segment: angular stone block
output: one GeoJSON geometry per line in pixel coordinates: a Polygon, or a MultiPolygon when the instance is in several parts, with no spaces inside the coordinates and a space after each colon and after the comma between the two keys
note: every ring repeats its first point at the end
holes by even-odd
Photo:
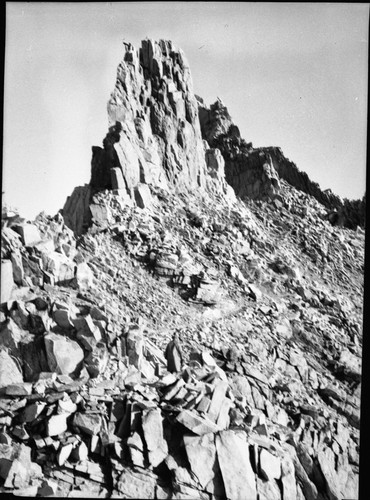
{"type": "Polygon", "coordinates": [[[184,442],[187,455],[192,470],[204,490],[220,498],[225,498],[225,492],[218,461],[216,454],[215,438],[214,434],[210,433],[200,436],[196,436],[188,434],[184,436],[184,442]]]}
{"type": "Polygon", "coordinates": [[[13,274],[13,268],[11,260],[2,260],[1,263],[1,303],[5,303],[10,299],[13,287],[14,287],[13,274]]]}
{"type": "Polygon", "coordinates": [[[11,356],[4,350],[0,350],[0,388],[6,387],[6,386],[14,384],[18,384],[23,382],[23,377],[19,367],[12,356],[11,356]]]}
{"type": "Polygon", "coordinates": [[[161,463],[166,457],[168,453],[168,447],[163,435],[163,420],[160,409],[159,408],[144,411],[142,417],[142,426],[148,452],[148,459],[152,466],[155,467],[161,463]]]}
{"type": "Polygon", "coordinates": [[[15,251],[11,253],[11,259],[13,270],[13,278],[16,284],[20,286],[23,284],[24,272],[21,254],[20,253],[19,251],[15,251]]]}
{"type": "Polygon", "coordinates": [[[134,191],[135,199],[137,206],[144,209],[150,207],[152,203],[152,197],[150,191],[149,186],[145,184],[139,184],[135,187],[134,191]]]}
{"type": "Polygon", "coordinates": [[[207,418],[203,418],[199,416],[196,412],[188,410],[184,410],[177,416],[176,420],[190,430],[196,434],[201,435],[206,434],[211,432],[216,433],[219,429],[219,427],[207,418]]]}
{"type": "Polygon", "coordinates": [[[22,243],[26,246],[31,246],[41,241],[41,236],[39,231],[37,227],[33,224],[15,225],[11,228],[21,236],[22,243]]]}
{"type": "Polygon", "coordinates": [[[74,278],[75,274],[75,270],[76,266],[74,262],[63,254],[56,252],[50,252],[50,253],[42,255],[42,260],[45,271],[53,276],[56,283],[68,281],[74,278]]]}
{"type": "Polygon", "coordinates": [[[233,431],[227,430],[219,433],[216,437],[216,444],[217,454],[224,483],[227,498],[231,500],[239,500],[244,499],[253,500],[257,500],[256,479],[250,462],[249,451],[249,447],[245,435],[241,435],[233,431]]]}
{"type": "Polygon", "coordinates": [[[45,347],[47,356],[47,360],[51,371],[53,371],[59,374],[68,375],[73,374],[80,365],[84,358],[84,352],[78,343],[66,337],[53,333],[48,333],[44,338],[45,347]]]}

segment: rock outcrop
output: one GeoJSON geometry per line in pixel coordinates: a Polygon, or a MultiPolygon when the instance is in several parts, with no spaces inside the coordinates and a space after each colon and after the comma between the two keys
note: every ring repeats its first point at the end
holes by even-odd
{"type": "Polygon", "coordinates": [[[253,199],[259,198],[263,200],[276,197],[280,190],[280,179],[283,179],[295,188],[314,197],[320,203],[329,210],[328,219],[333,223],[354,229],[358,226],[364,227],[365,221],[365,196],[363,200],[344,201],[329,189],[323,191],[317,183],[310,180],[307,174],[299,170],[295,163],[286,158],[279,147],[270,147],[254,148],[251,142],[247,143],[241,136],[239,129],[234,123],[226,107],[220,99],[208,107],[201,98],[197,97],[199,108],[199,117],[203,137],[211,147],[219,149],[225,161],[225,172],[227,182],[234,188],[236,195],[244,199],[248,198],[253,199]]]}
{"type": "Polygon", "coordinates": [[[125,52],[122,62],[118,65],[116,85],[108,103],[108,113],[110,128],[103,142],[104,149],[94,147],[93,152],[91,186],[102,189],[112,187],[112,177],[110,170],[116,168],[122,169],[123,181],[115,188],[127,190],[130,194],[139,184],[150,184],[164,188],[175,185],[190,188],[204,185],[206,168],[198,115],[198,107],[193,91],[193,86],[189,67],[184,54],[168,41],[161,40],[157,42],[145,40],[138,51],[130,44],[125,44],[125,52]]]}

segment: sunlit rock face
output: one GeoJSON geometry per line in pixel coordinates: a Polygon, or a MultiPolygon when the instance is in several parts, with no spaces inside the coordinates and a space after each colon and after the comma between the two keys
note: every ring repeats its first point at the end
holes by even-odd
{"type": "Polygon", "coordinates": [[[119,187],[130,193],[140,184],[150,184],[164,188],[172,186],[191,188],[205,186],[206,163],[199,122],[197,101],[194,95],[190,70],[183,52],[168,41],[160,40],[156,42],[149,40],[144,40],[140,49],[136,49],[130,44],[125,44],[125,52],[122,60],[118,67],[116,83],[108,103],[109,130],[103,142],[103,148],[94,147],[93,151],[91,185],[95,188],[112,188],[111,168],[120,167],[123,175],[123,185],[119,187]]]}

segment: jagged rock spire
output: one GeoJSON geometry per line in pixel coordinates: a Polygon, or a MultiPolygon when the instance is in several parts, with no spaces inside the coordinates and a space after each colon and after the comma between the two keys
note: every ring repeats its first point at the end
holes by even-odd
{"type": "Polygon", "coordinates": [[[104,150],[94,147],[91,184],[96,187],[110,187],[109,170],[117,166],[121,168],[126,188],[130,192],[140,184],[152,184],[164,188],[174,185],[192,188],[205,185],[206,163],[198,116],[198,107],[193,91],[193,86],[189,66],[182,51],[174,46],[171,41],[160,40],[156,42],[149,40],[143,40],[139,51],[128,43],[124,43],[125,51],[123,58],[118,67],[116,83],[108,103],[108,113],[110,129],[105,140],[104,150]],[[120,123],[119,140],[110,141],[111,130],[120,123]],[[106,147],[109,141],[111,146],[106,147]]]}

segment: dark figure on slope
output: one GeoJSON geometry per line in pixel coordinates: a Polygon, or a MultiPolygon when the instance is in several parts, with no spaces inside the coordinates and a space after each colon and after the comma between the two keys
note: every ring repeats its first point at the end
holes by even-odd
{"type": "Polygon", "coordinates": [[[182,365],[183,359],[180,345],[179,341],[179,337],[177,332],[175,332],[172,340],[168,344],[165,351],[165,356],[167,360],[167,368],[169,372],[178,372],[182,369],[182,365]]]}

